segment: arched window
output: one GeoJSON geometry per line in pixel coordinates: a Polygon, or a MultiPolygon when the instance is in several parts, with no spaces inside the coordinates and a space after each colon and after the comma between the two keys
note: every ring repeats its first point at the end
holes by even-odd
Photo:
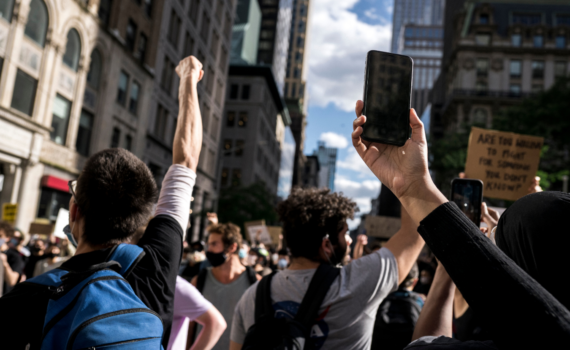
{"type": "Polygon", "coordinates": [[[90,68],[87,77],[87,82],[89,86],[95,90],[98,90],[101,73],[102,67],[102,60],[101,55],[98,49],[94,49],[92,52],[90,61],[90,68]]]}
{"type": "Polygon", "coordinates": [[[43,48],[45,44],[45,40],[49,21],[48,15],[47,8],[43,0],[32,0],[30,4],[30,11],[28,17],[27,23],[25,29],[25,35],[34,41],[43,48]]]}
{"type": "Polygon", "coordinates": [[[11,22],[13,11],[14,0],[0,0],[0,17],[5,19],[6,21],[11,22]]]}
{"type": "Polygon", "coordinates": [[[72,70],[77,71],[81,50],[81,42],[77,30],[71,29],[68,33],[67,37],[67,41],[66,48],[63,58],[63,63],[72,69],[72,70]]]}

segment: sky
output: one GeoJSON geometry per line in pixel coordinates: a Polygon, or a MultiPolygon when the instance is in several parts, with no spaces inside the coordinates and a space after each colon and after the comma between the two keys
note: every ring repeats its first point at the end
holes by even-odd
{"type": "MultiPolygon", "coordinates": [[[[335,191],[342,192],[356,202],[360,209],[358,215],[370,212],[370,200],[379,196],[380,183],[356,153],[350,141],[352,122],[356,117],[354,111],[356,101],[362,98],[364,73],[366,54],[369,50],[389,51],[391,41],[393,0],[312,0],[311,17],[309,23],[308,62],[309,66],[307,79],[309,99],[307,128],[304,148],[306,154],[312,154],[319,140],[324,141],[328,147],[334,147],[339,149],[335,182],[335,191]]],[[[357,218],[348,222],[351,229],[355,228],[361,220],[357,218]]]]}

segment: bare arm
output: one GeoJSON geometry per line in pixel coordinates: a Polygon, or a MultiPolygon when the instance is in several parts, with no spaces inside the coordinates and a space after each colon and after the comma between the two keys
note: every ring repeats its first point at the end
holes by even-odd
{"type": "Polygon", "coordinates": [[[406,210],[402,207],[401,214],[401,229],[385,244],[385,248],[389,249],[395,257],[398,266],[399,284],[403,282],[410,271],[413,265],[416,261],[424,245],[424,241],[417,231],[417,225],[408,214],[406,210]]]}
{"type": "Polygon", "coordinates": [[[355,260],[361,258],[363,255],[364,249],[364,245],[360,234],[357,238],[354,249],[353,256],[353,260],[355,260]]]}
{"type": "Polygon", "coordinates": [[[203,326],[203,327],[194,344],[190,349],[193,350],[209,350],[214,347],[227,327],[226,321],[219,311],[213,306],[209,310],[196,319],[195,321],[203,326]]]}
{"type": "Polygon", "coordinates": [[[12,270],[7,260],[7,256],[5,254],[1,253],[0,254],[0,258],[3,265],[4,271],[4,278],[8,286],[14,286],[18,281],[20,274],[12,270]]]}
{"type": "Polygon", "coordinates": [[[194,56],[189,56],[180,62],[176,70],[180,78],[179,99],[179,116],[173,144],[173,164],[179,164],[187,167],[196,172],[202,144],[202,122],[197,91],[197,84],[203,76],[202,65],[194,56]]]}
{"type": "Polygon", "coordinates": [[[454,295],[456,287],[448,274],[441,264],[437,268],[432,286],[415,328],[412,341],[424,336],[441,336],[452,337],[453,305],[454,295]]]}

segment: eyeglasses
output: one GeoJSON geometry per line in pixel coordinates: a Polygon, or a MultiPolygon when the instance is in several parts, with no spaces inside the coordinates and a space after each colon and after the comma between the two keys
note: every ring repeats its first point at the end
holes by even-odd
{"type": "Polygon", "coordinates": [[[77,180],[70,180],[68,183],[69,190],[72,195],[75,202],[77,203],[76,195],[75,192],[77,185],[77,180]]]}

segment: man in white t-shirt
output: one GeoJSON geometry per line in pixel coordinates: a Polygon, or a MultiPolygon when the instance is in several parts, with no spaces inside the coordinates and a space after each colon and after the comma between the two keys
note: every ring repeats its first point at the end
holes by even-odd
{"type": "MultiPolygon", "coordinates": [[[[402,228],[388,241],[383,249],[357,260],[342,268],[339,276],[332,284],[321,306],[318,317],[310,332],[317,349],[369,349],[377,309],[384,298],[398,287],[405,278],[416,260],[424,244],[416,229],[417,227],[403,210],[402,217],[402,228]]],[[[348,230],[346,220],[353,217],[357,205],[349,199],[326,189],[294,189],[288,199],[279,204],[278,210],[286,242],[292,256],[292,262],[288,269],[278,273],[273,278],[271,284],[271,298],[276,317],[294,318],[312,278],[319,264],[324,263],[336,265],[344,260],[348,250],[346,238],[348,230]]],[[[247,331],[255,322],[255,302],[257,283],[247,290],[236,307],[232,325],[230,350],[238,350],[242,347],[247,331]]]]}

